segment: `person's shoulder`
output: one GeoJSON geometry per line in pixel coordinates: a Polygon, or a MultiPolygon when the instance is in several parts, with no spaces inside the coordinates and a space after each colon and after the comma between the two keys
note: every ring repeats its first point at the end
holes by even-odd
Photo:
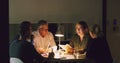
{"type": "Polygon", "coordinates": [[[20,40],[16,43],[19,44],[23,45],[26,44],[26,41],[20,40]]]}
{"type": "Polygon", "coordinates": [[[105,40],[105,37],[103,36],[98,36],[97,39],[101,40],[105,40]]]}
{"type": "Polygon", "coordinates": [[[38,31],[33,31],[32,34],[34,34],[38,33],[38,31]]]}
{"type": "Polygon", "coordinates": [[[12,42],[11,40],[10,47],[17,43],[19,41],[17,40],[13,40],[12,42]]]}
{"type": "Polygon", "coordinates": [[[32,35],[35,36],[39,35],[39,32],[38,31],[34,31],[33,30],[32,35]]]}
{"type": "Polygon", "coordinates": [[[32,46],[32,43],[29,42],[25,40],[24,40],[20,42],[19,41],[19,45],[23,47],[27,47],[30,46],[28,47],[32,46]]]}
{"type": "Polygon", "coordinates": [[[49,30],[48,35],[53,35],[49,30]]]}
{"type": "Polygon", "coordinates": [[[105,42],[105,40],[101,37],[96,37],[98,38],[94,38],[93,41],[96,43],[101,44],[105,42]]]}
{"type": "Polygon", "coordinates": [[[71,39],[72,40],[80,39],[78,38],[80,37],[76,34],[75,33],[71,39]]]}
{"type": "Polygon", "coordinates": [[[73,35],[74,38],[78,37],[80,37],[76,34],[73,35]]]}
{"type": "Polygon", "coordinates": [[[17,40],[13,41],[10,45],[11,48],[16,47],[21,47],[25,44],[20,40],[17,40]]]}

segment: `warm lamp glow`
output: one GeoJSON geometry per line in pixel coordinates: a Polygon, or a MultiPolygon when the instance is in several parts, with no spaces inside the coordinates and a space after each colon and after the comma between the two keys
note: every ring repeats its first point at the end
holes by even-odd
{"type": "Polygon", "coordinates": [[[65,35],[61,34],[55,34],[56,37],[63,37],[65,35]]]}

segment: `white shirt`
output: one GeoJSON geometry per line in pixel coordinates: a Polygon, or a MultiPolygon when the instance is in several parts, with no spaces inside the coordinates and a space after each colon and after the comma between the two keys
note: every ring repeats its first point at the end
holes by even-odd
{"type": "Polygon", "coordinates": [[[52,46],[50,47],[55,46],[56,46],[56,44],[54,40],[53,35],[51,32],[47,32],[49,33],[44,37],[41,36],[38,31],[34,31],[36,32],[33,32],[34,38],[34,43],[33,43],[36,49],[37,48],[41,48],[45,49],[49,47],[47,46],[52,46]]]}

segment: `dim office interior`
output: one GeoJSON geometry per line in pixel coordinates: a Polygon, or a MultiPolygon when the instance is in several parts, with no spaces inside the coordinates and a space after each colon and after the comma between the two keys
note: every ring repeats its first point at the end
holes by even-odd
{"type": "Polygon", "coordinates": [[[113,62],[116,63],[120,63],[120,52],[119,54],[120,45],[119,47],[120,41],[120,6],[120,0],[19,0],[13,1],[15,0],[10,0],[9,3],[9,41],[10,39],[9,44],[19,32],[19,26],[21,22],[26,20],[31,22],[32,24],[33,30],[35,30],[37,26],[37,22],[42,19],[47,21],[49,24],[49,31],[51,31],[55,37],[55,41],[58,42],[58,38],[56,37],[55,36],[55,34],[57,30],[59,24],[61,25],[62,31],[64,35],[65,36],[61,38],[61,42],[64,42],[62,43],[69,41],[75,33],[75,25],[78,21],[85,20],[88,25],[89,26],[95,24],[99,24],[103,31],[105,35],[108,42],[113,59],[113,62]]]}

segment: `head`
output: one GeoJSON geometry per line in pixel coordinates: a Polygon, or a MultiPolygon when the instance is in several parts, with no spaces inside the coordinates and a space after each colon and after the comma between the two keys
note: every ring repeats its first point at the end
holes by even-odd
{"type": "Polygon", "coordinates": [[[85,35],[88,31],[88,26],[86,22],[84,21],[78,21],[80,22],[76,23],[76,33],[80,36],[81,35],[85,35]]]}
{"type": "Polygon", "coordinates": [[[31,23],[28,21],[23,21],[20,25],[20,33],[22,37],[23,40],[30,39],[31,37],[32,30],[31,23]]]}
{"type": "Polygon", "coordinates": [[[48,25],[47,21],[43,20],[40,20],[38,23],[38,30],[41,36],[43,37],[47,35],[48,33],[48,25]]]}
{"type": "Polygon", "coordinates": [[[102,33],[99,25],[95,24],[91,26],[90,25],[89,30],[90,35],[92,38],[96,38],[100,36],[101,34],[102,36],[102,33]]]}

